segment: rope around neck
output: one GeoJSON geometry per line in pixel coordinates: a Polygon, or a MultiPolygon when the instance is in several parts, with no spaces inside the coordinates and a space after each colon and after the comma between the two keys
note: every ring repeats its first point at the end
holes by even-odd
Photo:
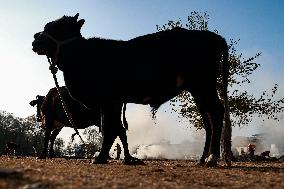
{"type": "Polygon", "coordinates": [[[51,62],[51,61],[47,56],[48,61],[50,65],[50,69],[54,79],[55,83],[59,96],[61,103],[63,107],[63,109],[68,120],[71,126],[75,131],[77,135],[78,135],[81,140],[84,145],[85,143],[80,134],[79,133],[78,129],[75,124],[70,113],[66,104],[64,100],[61,92],[60,89],[56,75],[57,69],[55,66],[55,64],[51,62]]]}

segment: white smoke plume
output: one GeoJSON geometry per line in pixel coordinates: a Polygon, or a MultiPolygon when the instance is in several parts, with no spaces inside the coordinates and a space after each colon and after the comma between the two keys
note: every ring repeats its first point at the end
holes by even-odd
{"type": "MultiPolygon", "coordinates": [[[[240,131],[239,129],[238,134],[234,133],[234,131],[237,131],[237,127],[233,129],[233,150],[238,149],[238,153],[240,153],[240,151],[241,147],[246,153],[246,148],[249,143],[255,144],[256,145],[255,154],[259,154],[265,151],[270,151],[270,156],[274,157],[278,157],[282,155],[284,155],[284,138],[283,140],[284,132],[284,121],[283,117],[280,121],[268,120],[263,121],[259,119],[255,121],[249,126],[245,127],[247,128],[242,128],[243,132],[239,132],[240,131]]],[[[235,154],[237,153],[235,150],[235,154]]]]}
{"type": "Polygon", "coordinates": [[[270,155],[278,157],[284,154],[284,119],[282,118],[279,122],[275,121],[268,120],[263,123],[259,130],[260,133],[263,133],[263,142],[264,146],[266,149],[264,150],[270,150],[270,155]]]}
{"type": "MultiPolygon", "coordinates": [[[[165,112],[166,106],[169,110],[168,104],[163,105],[158,111],[156,115],[156,119],[154,121],[152,118],[151,110],[149,106],[147,106],[128,104],[127,109],[126,115],[129,126],[129,130],[127,133],[130,152],[134,157],[145,159],[181,159],[198,158],[203,151],[204,141],[204,132],[190,127],[186,121],[178,118],[176,113],[165,112]]],[[[115,154],[112,150],[111,155],[115,154]]],[[[113,150],[116,143],[115,142],[113,146],[113,150]]],[[[121,144],[118,139],[117,142],[121,144]]]]}

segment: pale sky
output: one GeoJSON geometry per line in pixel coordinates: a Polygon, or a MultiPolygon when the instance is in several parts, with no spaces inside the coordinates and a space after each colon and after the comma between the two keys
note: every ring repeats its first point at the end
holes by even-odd
{"type": "MultiPolygon", "coordinates": [[[[140,35],[156,32],[156,25],[162,25],[171,20],[181,19],[185,22],[192,11],[207,11],[210,16],[209,27],[216,30],[229,41],[230,38],[241,40],[237,47],[239,52],[243,52],[245,57],[253,56],[258,52],[262,52],[262,56],[256,61],[262,65],[252,78],[254,83],[246,89],[255,94],[270,87],[275,83],[279,84],[280,96],[284,96],[284,55],[283,51],[284,41],[284,1],[278,0],[269,1],[265,0],[240,0],[236,1],[230,0],[146,0],[114,0],[110,1],[96,0],[69,0],[63,1],[51,0],[47,1],[39,0],[0,0],[0,81],[1,85],[0,100],[0,110],[5,110],[19,117],[24,117],[35,114],[35,109],[28,104],[37,94],[44,95],[55,85],[51,74],[48,68],[46,57],[35,54],[32,50],[31,45],[34,33],[42,31],[45,24],[66,15],[72,16],[79,12],[81,18],[86,19],[81,32],[84,37],[98,37],[127,40],[140,35]]],[[[242,131],[252,134],[258,129],[253,126],[242,131]]],[[[127,111],[139,112],[139,106],[130,106],[127,111]]],[[[60,85],[64,85],[62,74],[59,72],[60,85]]]]}

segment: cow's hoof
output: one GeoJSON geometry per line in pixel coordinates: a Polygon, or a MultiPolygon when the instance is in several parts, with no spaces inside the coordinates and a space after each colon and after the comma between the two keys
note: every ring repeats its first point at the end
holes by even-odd
{"type": "Polygon", "coordinates": [[[209,158],[206,158],[205,162],[205,166],[208,167],[216,167],[217,165],[217,159],[218,159],[215,155],[211,154],[207,157],[209,158]]]}
{"type": "Polygon", "coordinates": [[[205,159],[200,159],[199,161],[198,159],[197,166],[205,166],[205,159]]]}
{"type": "Polygon", "coordinates": [[[50,159],[55,158],[55,155],[54,154],[50,154],[49,153],[48,158],[52,158],[50,159]]]}
{"type": "Polygon", "coordinates": [[[124,159],[123,163],[126,165],[145,165],[145,163],[141,160],[137,158],[131,156],[129,157],[124,159]]]}
{"type": "Polygon", "coordinates": [[[92,164],[107,164],[108,162],[107,158],[103,158],[97,157],[92,161],[92,164]]]}
{"type": "Polygon", "coordinates": [[[225,162],[227,166],[227,168],[231,168],[232,164],[231,166],[231,160],[227,159],[225,159],[225,162]]]}
{"type": "Polygon", "coordinates": [[[35,159],[47,159],[47,156],[45,155],[40,155],[35,159]]]}
{"type": "Polygon", "coordinates": [[[223,158],[226,164],[226,168],[231,168],[232,156],[228,154],[230,153],[224,153],[223,156],[223,158]]]}

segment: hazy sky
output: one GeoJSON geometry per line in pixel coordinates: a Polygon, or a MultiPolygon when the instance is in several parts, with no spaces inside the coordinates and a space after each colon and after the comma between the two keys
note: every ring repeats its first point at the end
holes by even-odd
{"type": "MultiPolygon", "coordinates": [[[[34,114],[36,110],[28,104],[38,94],[45,95],[49,89],[55,86],[48,68],[46,57],[35,54],[32,50],[31,45],[34,33],[42,31],[45,24],[65,15],[74,15],[80,12],[80,18],[86,19],[81,34],[86,37],[96,36],[100,37],[126,40],[144,34],[156,32],[156,25],[166,24],[168,20],[175,20],[180,19],[185,21],[192,11],[207,11],[210,16],[209,27],[216,30],[228,40],[232,38],[241,40],[237,48],[239,52],[243,52],[245,57],[252,56],[261,51],[262,55],[257,62],[263,66],[254,74],[253,83],[249,88],[255,94],[260,91],[264,90],[276,83],[280,86],[280,95],[284,96],[284,55],[283,51],[284,41],[284,1],[280,0],[240,0],[236,1],[230,0],[128,0],[114,0],[110,1],[96,0],[70,0],[66,1],[50,0],[46,1],[40,0],[0,0],[0,81],[1,85],[0,100],[0,109],[10,112],[19,117],[25,117],[34,114]]],[[[128,111],[136,111],[137,106],[129,106],[128,111]]],[[[60,84],[64,85],[61,72],[59,74],[60,84]]]]}

